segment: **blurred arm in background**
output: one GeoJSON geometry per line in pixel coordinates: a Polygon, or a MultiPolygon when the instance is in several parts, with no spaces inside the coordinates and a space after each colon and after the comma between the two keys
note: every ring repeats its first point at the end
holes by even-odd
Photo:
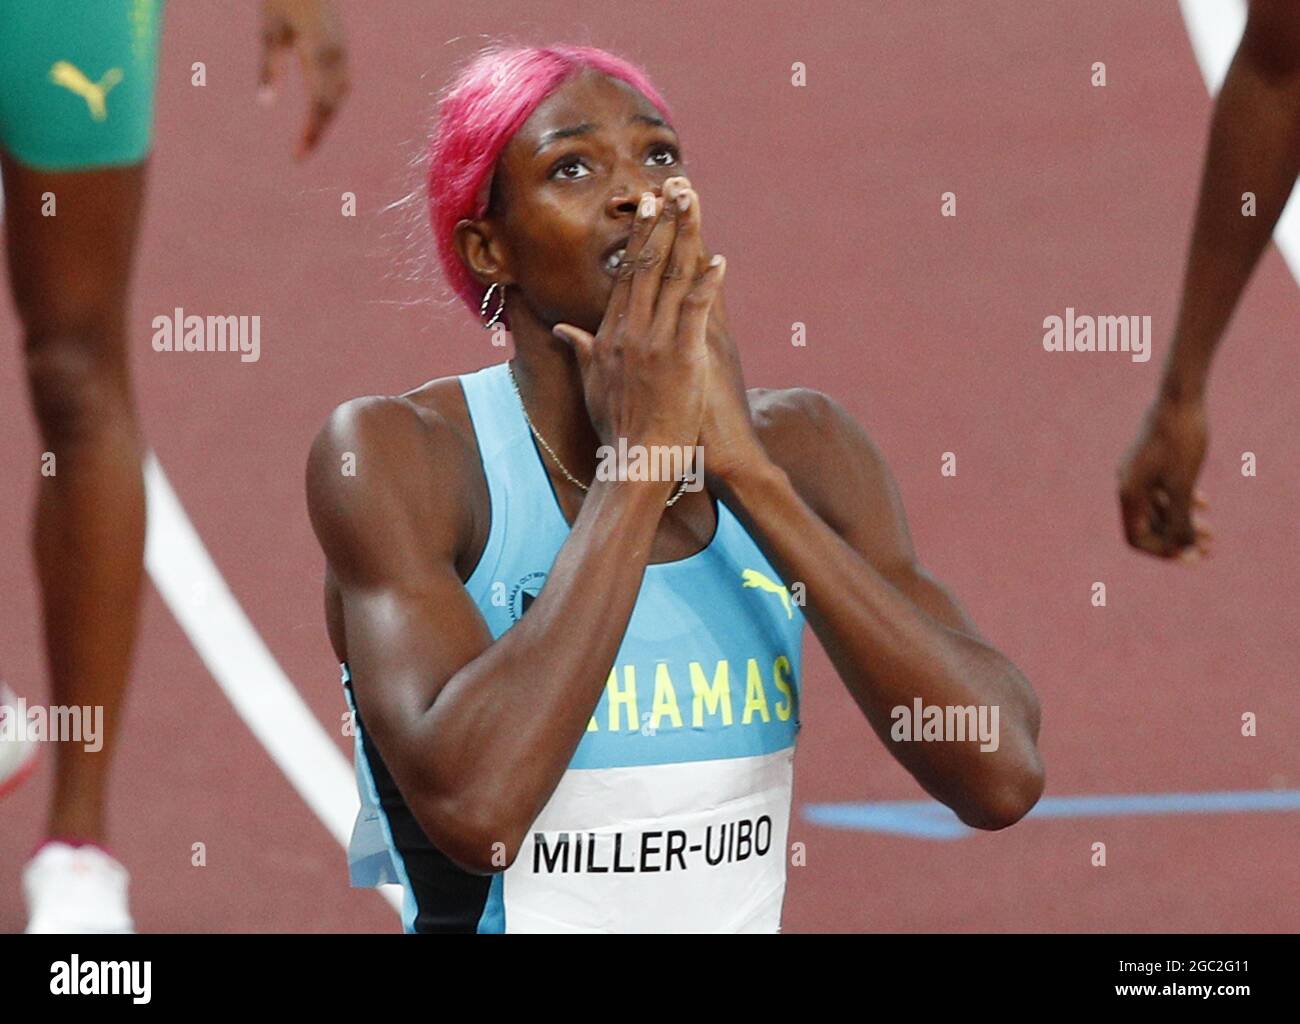
{"type": "Polygon", "coordinates": [[[307,121],[294,155],[301,160],[313,151],[350,89],[345,41],[340,17],[334,0],[263,0],[262,25],[263,58],[261,66],[259,97],[263,103],[273,102],[282,74],[284,58],[290,50],[297,53],[311,100],[307,121]]]}
{"type": "Polygon", "coordinates": [[[1215,105],[1190,251],[1176,325],[1160,388],[1135,442],[1120,467],[1120,498],[1126,539],[1133,547],[1160,557],[1192,561],[1208,551],[1210,534],[1199,514],[1205,503],[1194,487],[1209,442],[1204,396],[1213,355],[1281,214],[1300,171],[1300,3],[1295,0],[1252,0],[1247,26],[1215,105]],[[1255,195],[1254,216],[1245,215],[1243,193],[1255,195]]]}

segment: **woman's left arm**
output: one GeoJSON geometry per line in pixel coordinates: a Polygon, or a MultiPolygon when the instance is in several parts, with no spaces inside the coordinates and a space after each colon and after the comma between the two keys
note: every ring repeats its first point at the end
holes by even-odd
{"type": "Polygon", "coordinates": [[[764,393],[751,410],[737,371],[713,397],[702,440],[706,481],[744,524],[788,586],[803,584],[806,616],[846,686],[887,748],[924,788],[972,827],[995,830],[1013,824],[1029,811],[1041,795],[1045,776],[1036,746],[1040,709],[1029,683],[1006,657],[982,639],[955,599],[917,562],[898,491],[883,459],[862,428],[828,396],[805,389],[764,393]],[[939,707],[948,723],[972,707],[982,723],[993,723],[992,739],[921,741],[921,721],[901,730],[895,723],[911,722],[919,699],[922,708],[939,707]]]}

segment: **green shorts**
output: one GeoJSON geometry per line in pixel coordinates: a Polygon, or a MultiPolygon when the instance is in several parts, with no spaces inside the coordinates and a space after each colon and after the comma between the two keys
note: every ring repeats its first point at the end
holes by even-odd
{"type": "Polygon", "coordinates": [[[142,161],[150,148],[159,39],[163,0],[0,0],[0,147],[25,165],[48,170],[72,170],[132,164],[142,161]]]}

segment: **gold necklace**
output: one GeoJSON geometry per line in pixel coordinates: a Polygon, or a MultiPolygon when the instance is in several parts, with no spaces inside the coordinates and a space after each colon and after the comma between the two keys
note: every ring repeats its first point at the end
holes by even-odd
{"type": "MultiPolygon", "coordinates": [[[[585,492],[589,491],[589,485],[583,483],[574,477],[567,469],[533,423],[529,416],[518,387],[513,369],[507,360],[507,368],[513,388],[528,426],[534,437],[555,463],[565,478],[585,492]]],[[[665,508],[670,507],[678,501],[685,491],[688,480],[684,478],[677,490],[665,503],[665,508]]]]}

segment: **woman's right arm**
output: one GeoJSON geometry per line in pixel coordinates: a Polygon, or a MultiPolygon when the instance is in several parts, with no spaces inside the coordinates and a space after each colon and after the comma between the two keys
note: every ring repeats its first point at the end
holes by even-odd
{"type": "Polygon", "coordinates": [[[478,458],[452,426],[396,397],[348,402],[335,411],[314,442],[306,476],[312,524],[341,593],[349,669],[359,713],[410,809],[434,845],[467,870],[488,874],[511,864],[531,825],[557,786],[598,702],[633,608],[670,483],[594,483],[540,594],[520,621],[496,642],[456,571],[456,557],[468,532],[464,495],[468,457],[478,458]],[[341,472],[350,452],[356,475],[341,472]]]}

